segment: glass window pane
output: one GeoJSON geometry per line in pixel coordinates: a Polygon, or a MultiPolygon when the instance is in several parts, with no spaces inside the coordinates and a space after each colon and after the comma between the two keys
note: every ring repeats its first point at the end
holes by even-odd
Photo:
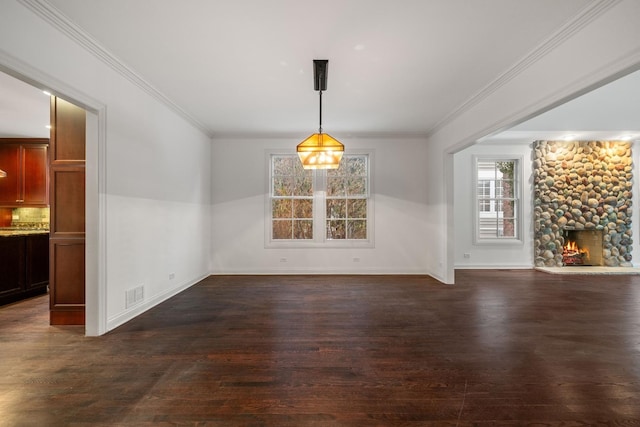
{"type": "Polygon", "coordinates": [[[348,223],[348,228],[347,239],[367,239],[367,224],[366,220],[349,220],[348,223]]]}
{"type": "Polygon", "coordinates": [[[496,197],[501,197],[510,198],[514,196],[514,184],[513,180],[500,180],[496,182],[496,197]]]}
{"type": "Polygon", "coordinates": [[[338,170],[340,169],[338,168],[336,169],[328,169],[326,170],[326,174],[327,178],[333,178],[339,176],[338,170]]]}
{"type": "Polygon", "coordinates": [[[514,178],[515,170],[515,161],[511,160],[505,161],[497,161],[496,164],[497,173],[496,176],[497,178],[512,179],[514,178]]]}
{"type": "Polygon", "coordinates": [[[327,223],[327,239],[346,239],[346,221],[342,220],[328,220],[327,223]]]}
{"type": "Polygon", "coordinates": [[[327,197],[338,196],[344,196],[345,194],[346,181],[344,177],[332,177],[327,179],[327,197]]]}
{"type": "Polygon", "coordinates": [[[499,202],[501,209],[500,209],[503,214],[504,217],[512,217],[514,216],[515,206],[515,201],[511,200],[503,200],[499,202]]]}
{"type": "Polygon", "coordinates": [[[346,199],[331,199],[326,201],[326,206],[327,204],[326,216],[328,219],[339,218],[346,218],[346,199]]]}
{"type": "Polygon", "coordinates": [[[349,218],[363,218],[361,219],[367,218],[367,199],[347,199],[347,214],[349,218]]]}
{"type": "Polygon", "coordinates": [[[366,178],[362,177],[357,177],[348,179],[347,194],[350,195],[366,195],[367,191],[366,184],[366,178]]]}
{"type": "Polygon", "coordinates": [[[366,167],[366,158],[362,156],[354,157],[348,157],[347,160],[348,164],[347,171],[348,174],[354,176],[366,176],[367,172],[366,167]]]}
{"type": "Polygon", "coordinates": [[[307,175],[311,176],[312,172],[312,170],[305,170],[302,165],[302,164],[297,155],[293,156],[291,156],[291,160],[293,165],[293,174],[300,176],[301,175],[307,175]]]}
{"type": "Polygon", "coordinates": [[[293,181],[292,177],[274,177],[273,182],[273,196],[291,196],[293,193],[293,181]]]}
{"type": "Polygon", "coordinates": [[[293,231],[294,235],[294,239],[313,239],[313,220],[295,220],[293,224],[295,229],[293,231]]]}
{"type": "Polygon", "coordinates": [[[292,199],[272,199],[272,218],[292,218],[292,199]]]}
{"type": "Polygon", "coordinates": [[[313,199],[293,199],[294,213],[294,218],[313,218],[313,199]]]}
{"type": "Polygon", "coordinates": [[[501,219],[498,222],[499,231],[498,229],[498,235],[502,237],[515,237],[516,233],[515,234],[516,226],[516,219],[501,219]]]}
{"type": "Polygon", "coordinates": [[[479,180],[477,189],[479,198],[490,197],[490,186],[491,182],[489,181],[480,181],[479,180]]]}
{"type": "Polygon", "coordinates": [[[291,156],[275,156],[272,158],[273,166],[273,172],[272,170],[273,175],[291,175],[293,172],[293,162],[294,158],[291,156]]]}
{"type": "Polygon", "coordinates": [[[313,196],[313,192],[312,177],[309,175],[302,176],[295,176],[295,185],[293,191],[293,195],[298,196],[313,196]]]}
{"type": "Polygon", "coordinates": [[[272,223],[273,224],[272,233],[273,239],[292,239],[292,220],[273,220],[272,223]]]}
{"type": "Polygon", "coordinates": [[[349,157],[348,155],[344,155],[341,160],[338,168],[334,169],[327,169],[326,172],[326,176],[329,177],[344,176],[345,174],[346,166],[345,166],[347,162],[349,157]]]}

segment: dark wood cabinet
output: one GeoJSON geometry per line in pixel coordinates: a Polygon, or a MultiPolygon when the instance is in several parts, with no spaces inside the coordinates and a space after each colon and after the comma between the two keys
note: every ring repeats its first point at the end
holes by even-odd
{"type": "Polygon", "coordinates": [[[25,247],[26,239],[23,237],[0,237],[0,259],[3,259],[0,263],[0,303],[5,303],[14,301],[20,298],[19,295],[24,290],[25,274],[25,247]]]}
{"type": "Polygon", "coordinates": [[[6,177],[0,179],[0,207],[44,207],[49,204],[48,139],[16,139],[0,138],[0,168],[6,172],[6,177]]]}
{"type": "Polygon", "coordinates": [[[0,305],[9,303],[40,294],[46,293],[49,282],[49,274],[48,270],[49,260],[49,239],[48,234],[36,234],[30,235],[4,236],[0,237],[0,277],[0,305]]]}
{"type": "Polygon", "coordinates": [[[25,279],[25,290],[40,289],[49,285],[49,235],[47,234],[29,235],[26,239],[25,254],[25,266],[26,270],[25,279]]]}
{"type": "Polygon", "coordinates": [[[21,197],[20,192],[21,176],[20,163],[20,145],[15,144],[3,143],[0,140],[0,169],[6,172],[6,176],[0,179],[0,206],[7,206],[11,207],[20,205],[18,201],[21,197]]]}
{"type": "Polygon", "coordinates": [[[36,206],[47,206],[49,203],[48,192],[49,188],[48,157],[48,145],[22,145],[22,172],[23,170],[22,195],[23,205],[36,206]]]}
{"type": "Polygon", "coordinates": [[[60,98],[51,97],[50,172],[51,173],[50,188],[50,322],[53,325],[85,325],[85,136],[86,112],[81,108],[60,98]]]}

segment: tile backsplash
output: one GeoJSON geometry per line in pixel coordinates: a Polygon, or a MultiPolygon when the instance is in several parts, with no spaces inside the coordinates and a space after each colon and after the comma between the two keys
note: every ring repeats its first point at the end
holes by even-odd
{"type": "Polygon", "coordinates": [[[21,228],[37,228],[48,229],[50,221],[49,208],[15,208],[12,212],[12,217],[11,226],[21,228]]]}

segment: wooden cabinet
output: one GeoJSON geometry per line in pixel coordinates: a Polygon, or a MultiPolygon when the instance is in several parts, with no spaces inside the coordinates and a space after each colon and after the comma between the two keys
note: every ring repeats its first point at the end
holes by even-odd
{"type": "Polygon", "coordinates": [[[85,325],[85,134],[86,114],[83,109],[57,97],[51,97],[51,106],[50,171],[51,175],[50,190],[50,310],[50,324],[55,325],[85,325]]]}
{"type": "Polygon", "coordinates": [[[22,237],[0,237],[0,259],[3,259],[0,263],[0,303],[7,303],[20,299],[20,295],[24,289],[25,273],[25,248],[26,238],[22,237]]]}
{"type": "Polygon", "coordinates": [[[48,145],[22,145],[22,176],[23,180],[22,185],[22,195],[23,205],[36,206],[47,206],[49,203],[48,193],[49,187],[48,158],[48,145]]]}
{"type": "Polygon", "coordinates": [[[39,234],[26,236],[25,253],[25,283],[24,287],[26,291],[45,288],[49,285],[49,234],[39,234]]]}
{"type": "Polygon", "coordinates": [[[20,161],[20,145],[4,143],[0,142],[0,169],[6,172],[6,176],[0,179],[0,206],[18,206],[21,198],[20,191],[21,178],[20,161]]]}
{"type": "Polygon", "coordinates": [[[48,141],[47,139],[16,139],[0,138],[0,168],[6,172],[6,177],[0,179],[0,207],[44,207],[49,204],[48,141]]]}
{"type": "Polygon", "coordinates": [[[32,235],[21,235],[6,237],[0,237],[0,277],[0,305],[9,303],[40,294],[46,293],[49,282],[48,272],[49,260],[49,239],[48,234],[36,234],[32,235]]]}

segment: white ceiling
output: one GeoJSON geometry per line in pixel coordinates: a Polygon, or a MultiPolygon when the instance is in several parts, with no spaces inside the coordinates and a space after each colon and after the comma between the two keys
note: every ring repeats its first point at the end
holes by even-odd
{"type": "Polygon", "coordinates": [[[50,122],[49,103],[49,97],[40,90],[15,78],[0,72],[0,126],[0,137],[9,138],[49,138],[49,131],[46,127],[50,122]]]}
{"type": "Polygon", "coordinates": [[[600,140],[621,139],[640,140],[640,70],[630,74],[568,102],[499,134],[485,138],[486,142],[512,142],[516,141],[529,142],[536,140],[558,140],[568,138],[575,140],[600,140]]]}
{"type": "MultiPolygon", "coordinates": [[[[214,1],[210,0],[48,0],[54,6],[105,49],[176,104],[213,136],[248,135],[297,135],[303,138],[318,127],[318,93],[313,90],[312,59],[329,59],[328,90],[323,95],[323,128],[334,136],[391,134],[400,135],[424,135],[556,32],[589,5],[591,0],[399,0],[269,0],[214,1]]],[[[48,120],[48,100],[38,91],[0,73],[0,136],[47,136],[42,120],[48,120]],[[37,111],[32,127],[26,127],[28,113],[37,111]]],[[[514,132],[562,130],[581,130],[584,123],[597,124],[580,112],[587,101],[571,110],[575,101],[516,128],[514,132]]],[[[640,128],[632,114],[614,114],[612,109],[591,112],[604,122],[598,130],[630,126],[629,131],[640,128]]],[[[637,94],[640,78],[634,77],[630,83],[637,94]]],[[[607,102],[606,87],[597,102],[607,102]]],[[[613,91],[614,96],[627,93],[629,88],[613,91]]]]}

